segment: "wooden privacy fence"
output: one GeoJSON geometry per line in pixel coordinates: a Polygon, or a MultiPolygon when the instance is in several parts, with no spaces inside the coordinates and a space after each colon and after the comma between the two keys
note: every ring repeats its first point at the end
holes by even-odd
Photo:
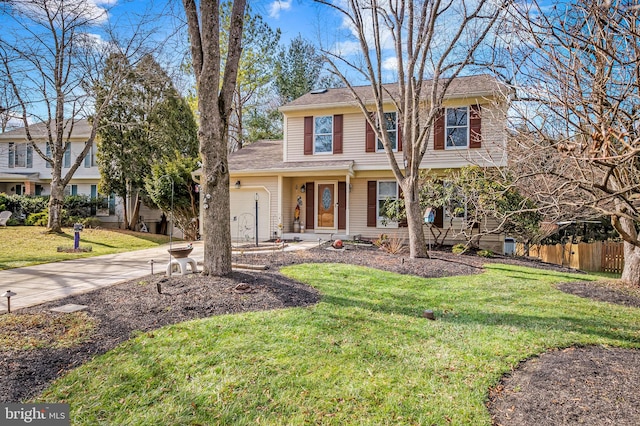
{"type": "MultiPolygon", "coordinates": [[[[546,262],[570,267],[586,271],[597,272],[602,272],[621,273],[624,266],[623,242],[595,242],[593,243],[564,244],[548,245],[531,245],[529,251],[529,257],[534,257],[546,262]]],[[[524,245],[519,242],[516,246],[516,254],[522,256],[526,255],[524,245]]]]}

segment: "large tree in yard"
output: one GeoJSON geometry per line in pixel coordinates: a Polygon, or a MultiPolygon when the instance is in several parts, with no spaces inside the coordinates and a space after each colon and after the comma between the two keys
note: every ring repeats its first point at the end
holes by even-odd
{"type": "Polygon", "coordinates": [[[234,0],[229,18],[228,44],[225,49],[226,57],[221,57],[220,34],[222,27],[219,1],[202,0],[198,3],[193,0],[182,0],[187,19],[193,66],[196,82],[200,128],[198,134],[202,164],[201,191],[203,195],[203,223],[204,251],[203,274],[208,275],[228,275],[231,271],[231,243],[230,220],[229,177],[227,151],[229,133],[229,123],[232,112],[238,69],[242,50],[241,45],[244,20],[245,0],[234,0]]]}
{"type": "Polygon", "coordinates": [[[421,163],[441,107],[451,85],[472,66],[482,64],[482,48],[509,0],[479,0],[473,1],[441,0],[350,0],[339,2],[315,0],[338,12],[343,18],[344,26],[351,31],[353,45],[358,46],[358,56],[348,55],[336,45],[324,51],[335,73],[351,91],[354,98],[378,138],[382,142],[394,175],[402,191],[405,203],[409,235],[410,257],[428,257],[423,227],[423,215],[419,200],[419,178],[421,163]],[[397,127],[402,131],[404,162],[397,162],[386,127],[377,123],[385,123],[385,105],[391,102],[398,113],[397,127]],[[347,71],[370,84],[372,90],[365,98],[351,84],[347,71]],[[392,80],[398,81],[393,90],[383,84],[392,80]],[[390,77],[386,69],[392,63],[395,74],[390,77]]]}
{"type": "Polygon", "coordinates": [[[640,286],[640,132],[640,9],[633,0],[595,1],[574,0],[550,8],[533,3],[529,8],[514,9],[514,34],[522,41],[518,43],[511,39],[510,48],[516,72],[511,76],[520,94],[519,102],[514,103],[514,119],[518,120],[519,157],[512,157],[515,173],[521,177],[521,187],[527,188],[540,205],[553,203],[566,210],[587,209],[597,216],[608,216],[624,244],[624,268],[621,279],[640,286]]]}
{"type": "Polygon", "coordinates": [[[124,220],[126,229],[135,229],[142,200],[147,197],[145,181],[151,174],[152,165],[163,161],[167,157],[173,158],[177,154],[195,161],[198,155],[197,128],[194,115],[187,103],[176,90],[170,78],[151,55],[146,55],[134,66],[121,54],[113,54],[108,58],[103,81],[96,89],[97,99],[101,103],[103,94],[116,93],[102,114],[99,137],[98,165],[100,169],[100,191],[105,194],[114,193],[124,200],[124,220]],[[126,76],[123,81],[117,81],[122,75],[126,76]]]}
{"type": "Polygon", "coordinates": [[[61,215],[64,198],[64,189],[94,144],[99,120],[105,106],[111,99],[113,93],[106,93],[101,102],[96,102],[92,89],[100,78],[103,61],[109,52],[117,50],[124,56],[133,56],[140,46],[137,42],[139,33],[131,34],[126,46],[121,47],[115,42],[103,39],[112,34],[108,28],[108,12],[94,3],[76,0],[63,1],[41,0],[9,0],[0,3],[0,19],[3,23],[0,39],[0,68],[3,75],[1,80],[6,82],[15,97],[18,113],[24,126],[27,142],[39,156],[50,165],[51,176],[48,227],[50,231],[61,232],[61,215]],[[80,152],[75,152],[69,168],[64,167],[64,158],[77,122],[90,116],[94,117],[87,140],[80,152]],[[43,123],[46,130],[47,150],[36,144],[31,131],[32,123],[43,123]],[[89,34],[100,30],[103,38],[89,34]]]}

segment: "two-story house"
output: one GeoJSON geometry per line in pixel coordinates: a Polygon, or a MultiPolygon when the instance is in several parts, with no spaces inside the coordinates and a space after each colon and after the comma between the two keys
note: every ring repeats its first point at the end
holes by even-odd
{"type": "MultiPolygon", "coordinates": [[[[282,107],[284,137],[282,141],[258,141],[229,156],[232,240],[249,241],[255,238],[256,228],[260,241],[276,237],[308,239],[324,238],[376,238],[383,234],[407,235],[407,230],[383,219],[380,209],[386,200],[400,197],[399,189],[390,168],[387,156],[348,89],[338,88],[310,92],[282,107]]],[[[502,166],[506,164],[506,105],[503,86],[487,74],[457,78],[450,87],[441,116],[435,124],[435,128],[421,167],[435,174],[467,165],[502,166]]],[[[389,101],[385,106],[386,128],[392,138],[394,151],[399,164],[403,164],[403,138],[397,126],[397,111],[389,101]]],[[[481,245],[502,252],[503,236],[494,235],[483,238],[481,245]]],[[[452,222],[440,211],[433,226],[446,227],[452,222]]],[[[358,86],[365,99],[371,88],[358,86]]],[[[389,85],[387,90],[395,90],[396,85],[389,85]]]]}
{"type": "MultiPolygon", "coordinates": [[[[28,142],[24,127],[0,133],[0,193],[24,195],[50,195],[51,167],[33,148],[28,142]]],[[[101,195],[98,191],[98,184],[100,180],[100,173],[97,161],[97,144],[94,143],[89,153],[83,160],[65,189],[66,195],[84,195],[94,198],[101,198],[104,203],[93,213],[106,227],[119,227],[123,219],[123,200],[113,195],[101,195]]],[[[91,128],[87,120],[78,120],[74,124],[63,159],[63,176],[67,173],[73,161],[80,155],[91,132],[91,128]]],[[[28,126],[30,133],[39,149],[46,154],[50,155],[48,144],[49,132],[43,122],[28,126]]],[[[141,211],[147,225],[151,227],[151,223],[160,221],[160,212],[143,207],[141,211]]]]}

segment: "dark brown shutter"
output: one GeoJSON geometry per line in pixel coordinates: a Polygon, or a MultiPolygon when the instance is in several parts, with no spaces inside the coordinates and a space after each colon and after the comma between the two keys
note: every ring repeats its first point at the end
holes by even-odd
{"type": "Polygon", "coordinates": [[[377,227],[377,181],[368,181],[367,188],[367,227],[377,227]]]}
{"type": "MultiPolygon", "coordinates": [[[[365,152],[376,152],[376,136],[374,131],[368,121],[365,121],[366,127],[366,141],[365,152]]],[[[370,116],[373,116],[373,113],[371,113],[370,116]]]]}
{"type": "Polygon", "coordinates": [[[343,115],[333,115],[333,154],[342,154],[343,150],[343,115]]]}
{"type": "Polygon", "coordinates": [[[305,229],[314,229],[315,192],[315,187],[314,182],[305,182],[306,194],[306,206],[305,229]]]}
{"type": "MultiPolygon", "coordinates": [[[[406,201],[404,209],[405,211],[405,216],[404,218],[399,220],[398,223],[398,227],[408,227],[408,220],[406,216],[406,201]]],[[[403,198],[403,192],[402,188],[398,185],[399,193],[399,198],[403,198]]]]}
{"type": "Polygon", "coordinates": [[[434,150],[445,150],[445,118],[444,109],[441,108],[437,114],[434,125],[434,150]]]}
{"type": "Polygon", "coordinates": [[[346,229],[346,182],[338,182],[338,229],[346,229]]]}
{"type": "Polygon", "coordinates": [[[439,207],[435,209],[435,215],[433,225],[439,228],[443,228],[444,218],[444,209],[443,207],[439,207]]]}
{"type": "Polygon", "coordinates": [[[469,148],[481,148],[481,109],[479,105],[470,105],[470,135],[469,148]]]}
{"type": "Polygon", "coordinates": [[[313,117],[309,116],[304,118],[304,155],[313,155],[313,117]]]}

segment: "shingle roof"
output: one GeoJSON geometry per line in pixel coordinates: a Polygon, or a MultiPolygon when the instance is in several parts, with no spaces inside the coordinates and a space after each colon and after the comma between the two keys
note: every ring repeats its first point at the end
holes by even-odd
{"type": "MultiPolygon", "coordinates": [[[[89,138],[91,131],[91,127],[86,119],[82,119],[80,120],[76,120],[73,124],[73,129],[72,138],[89,138]]],[[[29,124],[29,130],[33,139],[44,139],[48,138],[48,132],[44,122],[29,124]]],[[[2,133],[0,133],[0,139],[26,139],[25,127],[21,127],[13,130],[2,133]]],[[[65,122],[65,126],[68,128],[71,124],[70,120],[65,122]]],[[[52,124],[52,131],[55,131],[55,121],[52,124]]],[[[65,133],[65,139],[67,134],[68,130],[65,133]]]]}
{"type": "Polygon", "coordinates": [[[249,145],[231,154],[228,159],[230,174],[246,172],[256,173],[267,172],[274,172],[285,173],[289,170],[299,172],[302,170],[349,170],[353,167],[354,161],[350,160],[320,161],[288,162],[283,162],[283,142],[280,140],[276,141],[270,140],[260,140],[249,145]]]}
{"type": "MultiPolygon", "coordinates": [[[[447,94],[448,99],[454,98],[478,96],[491,96],[500,93],[506,93],[509,91],[508,86],[489,75],[484,74],[480,75],[458,77],[454,79],[448,89],[447,94]]],[[[298,109],[303,109],[326,105],[354,104],[354,96],[349,88],[335,88],[324,91],[312,91],[296,99],[280,108],[281,111],[288,111],[298,109]]],[[[356,92],[366,103],[373,101],[371,90],[371,86],[354,86],[356,92]]],[[[392,95],[398,94],[398,87],[397,83],[384,84],[384,86],[392,95]]],[[[422,91],[425,93],[428,86],[422,91]]],[[[430,84],[429,80],[426,84],[430,84]]]]}

